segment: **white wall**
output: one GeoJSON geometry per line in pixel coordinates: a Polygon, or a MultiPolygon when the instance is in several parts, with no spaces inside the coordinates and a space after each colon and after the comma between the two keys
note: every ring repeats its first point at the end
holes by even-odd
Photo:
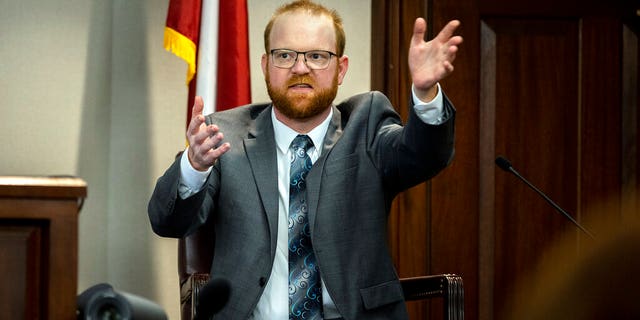
{"type": "MultiPolygon", "coordinates": [[[[176,152],[184,147],[184,127],[186,110],[185,63],[162,49],[162,38],[168,0],[51,0],[0,0],[0,161],[0,175],[41,175],[64,174],[77,175],[88,182],[88,198],[80,216],[78,293],[99,282],[108,282],[117,289],[134,293],[158,302],[166,309],[170,319],[179,319],[179,304],[175,239],[160,238],[152,233],[147,220],[146,205],[156,179],[171,162],[176,152]]],[[[347,37],[346,54],[350,56],[350,68],[337,100],[370,89],[370,0],[322,0],[323,4],[335,8],[343,15],[347,37]]],[[[271,12],[284,1],[248,0],[249,9],[253,101],[268,101],[259,62],[263,51],[262,32],[271,12]]]]}

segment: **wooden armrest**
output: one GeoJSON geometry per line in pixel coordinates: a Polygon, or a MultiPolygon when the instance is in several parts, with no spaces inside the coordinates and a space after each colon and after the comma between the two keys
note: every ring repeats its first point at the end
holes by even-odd
{"type": "Polygon", "coordinates": [[[209,274],[205,273],[194,273],[189,276],[181,285],[180,291],[181,311],[182,314],[181,319],[185,320],[192,319],[195,314],[195,308],[196,304],[192,297],[196,296],[197,297],[201,288],[209,281],[209,274]]]}
{"type": "Polygon", "coordinates": [[[444,310],[445,318],[451,320],[464,319],[464,295],[463,282],[461,277],[453,274],[445,274],[441,275],[435,275],[407,278],[400,279],[405,297],[405,301],[411,301],[438,297],[442,297],[444,301],[444,310]]]}
{"type": "MultiPolygon", "coordinates": [[[[444,311],[447,319],[452,320],[464,319],[464,295],[462,277],[451,274],[444,274],[442,275],[435,275],[407,278],[400,279],[406,301],[411,301],[431,298],[442,297],[444,301],[444,311]]],[[[200,290],[209,280],[209,274],[205,273],[194,273],[188,277],[186,281],[181,284],[181,304],[183,316],[182,320],[191,319],[195,314],[195,304],[192,297],[197,296],[200,290]]]]}

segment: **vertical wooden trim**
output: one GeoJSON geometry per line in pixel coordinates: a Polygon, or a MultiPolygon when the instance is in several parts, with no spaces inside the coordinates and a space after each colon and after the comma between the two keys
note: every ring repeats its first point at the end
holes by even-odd
{"type": "Polygon", "coordinates": [[[480,89],[479,154],[479,239],[479,284],[479,319],[494,319],[493,301],[494,293],[494,268],[495,218],[495,168],[494,164],[495,150],[496,74],[496,36],[492,29],[481,21],[480,36],[481,40],[480,89]]]}
{"type": "Polygon", "coordinates": [[[575,208],[576,206],[575,219],[579,222],[582,211],[582,185],[581,181],[582,177],[582,161],[583,139],[579,137],[583,130],[583,88],[582,84],[584,80],[583,77],[583,67],[584,69],[583,56],[583,19],[580,19],[578,23],[578,53],[577,57],[578,61],[577,69],[578,73],[577,78],[577,103],[575,116],[577,117],[576,122],[576,129],[578,133],[578,139],[576,139],[576,164],[575,168],[576,172],[576,187],[575,208]]]}
{"type": "Polygon", "coordinates": [[[621,164],[623,160],[622,133],[623,104],[621,91],[623,86],[622,43],[622,24],[619,18],[602,16],[585,16],[581,20],[580,38],[582,42],[580,64],[582,78],[580,84],[581,89],[580,116],[581,125],[579,133],[580,145],[579,156],[580,168],[580,209],[577,216],[577,221],[582,221],[586,229],[593,229],[592,223],[601,219],[605,212],[609,214],[611,219],[620,219],[622,198],[622,171],[621,164]]]}
{"type": "Polygon", "coordinates": [[[639,55],[638,46],[638,38],[636,34],[625,25],[622,26],[622,43],[623,47],[622,60],[622,105],[622,161],[621,165],[622,177],[621,181],[622,185],[622,218],[624,222],[638,217],[637,189],[638,185],[638,110],[638,73],[639,69],[638,59],[639,55]]]}

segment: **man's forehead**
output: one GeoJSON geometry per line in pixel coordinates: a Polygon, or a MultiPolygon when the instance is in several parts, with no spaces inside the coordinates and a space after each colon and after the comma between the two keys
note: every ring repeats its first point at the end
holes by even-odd
{"type": "Polygon", "coordinates": [[[271,33],[271,37],[277,32],[303,32],[312,33],[324,32],[327,34],[333,34],[333,24],[331,18],[325,15],[315,14],[311,14],[307,12],[298,11],[286,13],[281,15],[275,19],[271,33]]]}

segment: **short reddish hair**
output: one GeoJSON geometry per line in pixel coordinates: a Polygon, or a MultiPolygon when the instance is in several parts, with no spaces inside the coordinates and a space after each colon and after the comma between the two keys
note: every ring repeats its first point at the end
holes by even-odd
{"type": "Polygon", "coordinates": [[[346,38],[343,26],[342,19],[336,10],[327,8],[310,0],[297,0],[290,3],[283,5],[276,10],[266,26],[264,32],[264,38],[265,52],[268,53],[270,49],[270,39],[269,39],[274,22],[279,17],[285,14],[295,12],[304,12],[314,16],[319,16],[324,15],[329,17],[333,22],[336,38],[336,55],[339,57],[343,56],[346,43],[346,38]]]}

